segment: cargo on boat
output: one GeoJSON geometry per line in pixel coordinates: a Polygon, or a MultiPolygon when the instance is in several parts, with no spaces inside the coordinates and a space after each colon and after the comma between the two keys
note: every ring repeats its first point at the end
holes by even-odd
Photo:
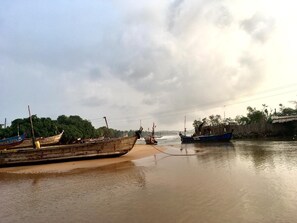
{"type": "Polygon", "coordinates": [[[0,167],[11,166],[34,164],[48,163],[55,162],[61,162],[73,160],[115,157],[121,156],[127,153],[132,149],[136,142],[140,137],[141,132],[142,128],[140,130],[136,131],[134,136],[102,140],[100,141],[83,143],[64,145],[58,145],[54,146],[42,147],[38,149],[30,148],[23,148],[19,149],[7,150],[0,151],[0,167]]]}

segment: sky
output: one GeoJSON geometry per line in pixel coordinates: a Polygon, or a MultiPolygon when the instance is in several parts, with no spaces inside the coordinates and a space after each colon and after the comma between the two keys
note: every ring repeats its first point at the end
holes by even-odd
{"type": "Polygon", "coordinates": [[[78,115],[90,121],[96,128],[105,125],[103,117],[107,117],[109,127],[122,130],[138,129],[140,124],[146,129],[151,128],[154,121],[157,130],[183,130],[186,116],[186,128],[192,128],[193,121],[217,114],[224,118],[247,114],[247,105],[261,110],[265,103],[271,111],[278,110],[280,103],[288,107],[294,107],[293,101],[297,101],[297,41],[296,16],[297,3],[293,1],[263,0],[166,0],[139,1],[129,0],[62,0],[1,0],[0,7],[0,107],[0,123],[7,119],[7,125],[15,119],[28,117],[28,104],[32,113],[40,117],[48,117],[55,119],[61,115],[78,115]]]}

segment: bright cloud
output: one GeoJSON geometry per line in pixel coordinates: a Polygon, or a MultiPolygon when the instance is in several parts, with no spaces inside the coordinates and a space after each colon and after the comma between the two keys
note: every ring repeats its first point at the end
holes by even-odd
{"type": "MultiPolygon", "coordinates": [[[[284,4],[279,1],[231,1],[205,0],[145,1],[71,1],[56,2],[50,1],[13,1],[4,1],[0,9],[0,74],[3,84],[1,88],[1,118],[7,117],[11,120],[20,117],[26,117],[26,106],[30,103],[34,112],[43,117],[48,116],[55,118],[62,114],[78,114],[93,121],[96,126],[104,125],[102,116],[107,116],[115,128],[126,129],[137,128],[140,119],[149,126],[155,120],[163,129],[177,128],[183,120],[184,114],[189,114],[188,120],[220,112],[224,105],[240,102],[246,95],[254,94],[264,88],[278,87],[283,79],[283,86],[296,82],[294,58],[297,52],[295,39],[297,35],[293,28],[296,20],[295,11],[295,3],[284,4]]],[[[231,113],[241,112],[235,107],[231,113]]]]}

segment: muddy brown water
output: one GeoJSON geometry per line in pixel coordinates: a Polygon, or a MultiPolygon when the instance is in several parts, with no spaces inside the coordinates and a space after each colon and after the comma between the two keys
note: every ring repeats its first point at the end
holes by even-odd
{"type": "Polygon", "coordinates": [[[297,222],[297,141],[233,141],[232,143],[199,145],[181,145],[178,140],[170,140],[159,143],[165,147],[167,154],[161,153],[137,160],[119,163],[97,168],[87,169],[78,169],[73,171],[57,173],[24,174],[0,173],[0,222],[39,222],[175,222],[297,222]]]}

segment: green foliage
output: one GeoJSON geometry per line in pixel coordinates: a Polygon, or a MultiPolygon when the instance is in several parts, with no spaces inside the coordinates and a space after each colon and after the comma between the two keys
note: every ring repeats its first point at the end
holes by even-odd
{"type": "Polygon", "coordinates": [[[212,115],[210,116],[209,117],[210,123],[212,126],[216,126],[221,124],[222,122],[221,116],[219,115],[212,115]]]}
{"type": "Polygon", "coordinates": [[[247,117],[249,119],[249,123],[258,123],[264,121],[268,120],[267,119],[267,118],[264,112],[262,111],[260,111],[255,108],[253,108],[249,106],[250,107],[247,107],[248,112],[247,117]]]}
{"type": "Polygon", "coordinates": [[[126,136],[133,136],[135,134],[135,130],[123,131],[118,130],[109,128],[108,130],[105,126],[103,127],[101,127],[96,130],[97,134],[100,136],[108,137],[112,138],[116,138],[126,136]]]}
{"type": "Polygon", "coordinates": [[[92,125],[88,120],[84,120],[79,116],[70,116],[68,117],[64,115],[57,117],[57,124],[59,128],[64,130],[64,133],[61,140],[64,143],[70,143],[78,139],[79,138],[83,139],[90,138],[98,137],[98,135],[95,129],[92,125]]]}
{"type": "Polygon", "coordinates": [[[249,118],[248,118],[244,116],[236,116],[235,121],[240,125],[244,125],[249,123],[249,118]]]}
{"type": "MultiPolygon", "coordinates": [[[[47,137],[58,134],[60,132],[64,131],[61,141],[63,143],[70,143],[75,141],[80,138],[81,139],[96,138],[100,136],[110,137],[110,138],[126,136],[126,135],[131,136],[135,134],[135,130],[123,131],[112,129],[107,129],[106,127],[102,127],[95,129],[92,125],[90,121],[82,119],[81,117],[76,115],[68,117],[64,115],[59,116],[56,121],[49,118],[39,118],[35,115],[32,115],[32,120],[34,127],[34,131],[35,137],[47,137]]],[[[31,127],[29,118],[22,119],[16,119],[12,122],[11,126],[4,129],[0,129],[0,138],[5,138],[14,136],[18,134],[18,132],[21,134],[26,133],[28,138],[32,137],[31,134],[31,127]]]]}
{"type": "Polygon", "coordinates": [[[203,123],[204,122],[197,120],[199,121],[195,120],[194,119],[193,126],[195,129],[199,127],[199,125],[203,123]]]}
{"type": "Polygon", "coordinates": [[[297,114],[296,109],[288,108],[283,108],[282,113],[282,115],[296,115],[297,114]]]}

